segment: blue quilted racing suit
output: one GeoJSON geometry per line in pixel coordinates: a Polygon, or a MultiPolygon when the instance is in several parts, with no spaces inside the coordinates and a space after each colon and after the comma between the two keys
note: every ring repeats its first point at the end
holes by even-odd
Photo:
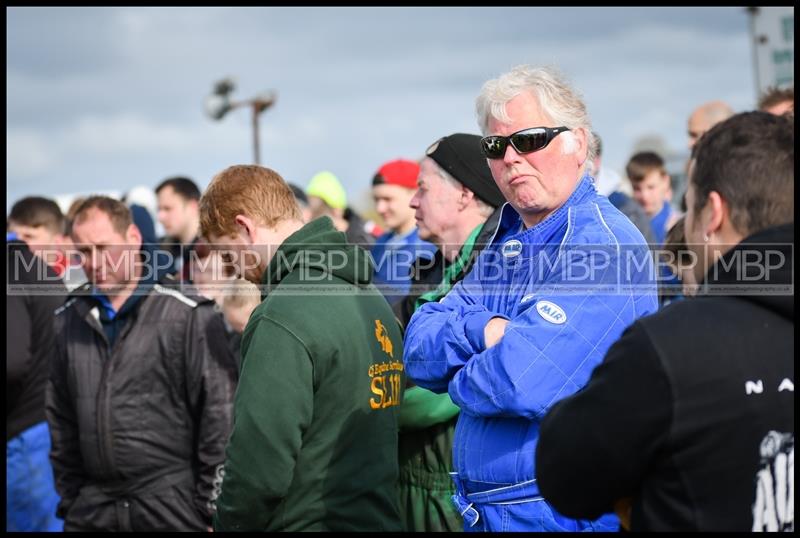
{"type": "Polygon", "coordinates": [[[555,512],[538,492],[534,457],[541,419],[555,402],[582,389],[610,346],[635,319],[657,311],[657,293],[652,259],[644,238],[632,222],[596,192],[591,178],[585,175],[565,204],[537,225],[525,231],[519,214],[507,203],[491,244],[482,253],[471,272],[440,302],[426,304],[412,316],[406,334],[404,360],[408,375],[420,386],[436,392],[446,392],[461,409],[454,439],[454,479],[458,493],[452,499],[465,520],[465,530],[507,531],[618,530],[618,519],[610,513],[594,521],[569,519],[555,512]],[[483,327],[493,316],[510,320],[499,343],[486,350],[483,327]]]}

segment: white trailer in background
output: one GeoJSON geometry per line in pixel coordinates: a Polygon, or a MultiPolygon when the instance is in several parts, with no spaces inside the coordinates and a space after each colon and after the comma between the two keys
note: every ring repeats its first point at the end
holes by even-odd
{"type": "Polygon", "coordinates": [[[756,88],[756,100],[768,87],[786,87],[793,86],[794,78],[794,7],[747,7],[750,18],[750,27],[753,50],[756,88]]]}

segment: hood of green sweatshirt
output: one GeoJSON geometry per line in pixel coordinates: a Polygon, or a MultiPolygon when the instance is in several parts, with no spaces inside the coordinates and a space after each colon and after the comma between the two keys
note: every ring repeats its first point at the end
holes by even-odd
{"type": "Polygon", "coordinates": [[[287,238],[278,249],[269,264],[262,278],[265,289],[262,295],[266,295],[280,283],[306,286],[310,292],[318,288],[323,293],[327,286],[341,285],[343,281],[348,284],[359,286],[367,286],[372,280],[374,267],[371,256],[367,251],[346,241],[345,233],[335,230],[330,217],[321,217],[308,223],[287,238]],[[292,279],[286,279],[292,273],[292,279]]]}

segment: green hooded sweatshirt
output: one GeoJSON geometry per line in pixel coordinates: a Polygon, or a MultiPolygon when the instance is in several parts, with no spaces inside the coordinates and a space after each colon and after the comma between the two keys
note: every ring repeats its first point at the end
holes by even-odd
{"type": "Polygon", "coordinates": [[[243,335],[241,375],[235,398],[234,427],[227,447],[223,481],[214,519],[215,530],[269,531],[288,530],[396,531],[401,529],[396,493],[398,458],[397,412],[404,386],[402,335],[390,307],[371,282],[373,268],[369,253],[345,242],[345,235],[335,230],[329,217],[312,221],[286,239],[277,250],[263,277],[262,303],[253,312],[243,335]]]}

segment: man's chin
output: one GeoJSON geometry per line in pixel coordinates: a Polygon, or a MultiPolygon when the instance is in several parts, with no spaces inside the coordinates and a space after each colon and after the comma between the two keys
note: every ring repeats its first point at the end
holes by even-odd
{"type": "Polygon", "coordinates": [[[434,239],[433,234],[429,233],[425,231],[420,228],[418,228],[418,235],[419,239],[424,241],[431,242],[435,242],[434,239]]]}
{"type": "Polygon", "coordinates": [[[124,284],[114,283],[99,283],[95,282],[94,287],[99,291],[107,295],[112,295],[117,294],[124,290],[126,286],[124,284]]]}

